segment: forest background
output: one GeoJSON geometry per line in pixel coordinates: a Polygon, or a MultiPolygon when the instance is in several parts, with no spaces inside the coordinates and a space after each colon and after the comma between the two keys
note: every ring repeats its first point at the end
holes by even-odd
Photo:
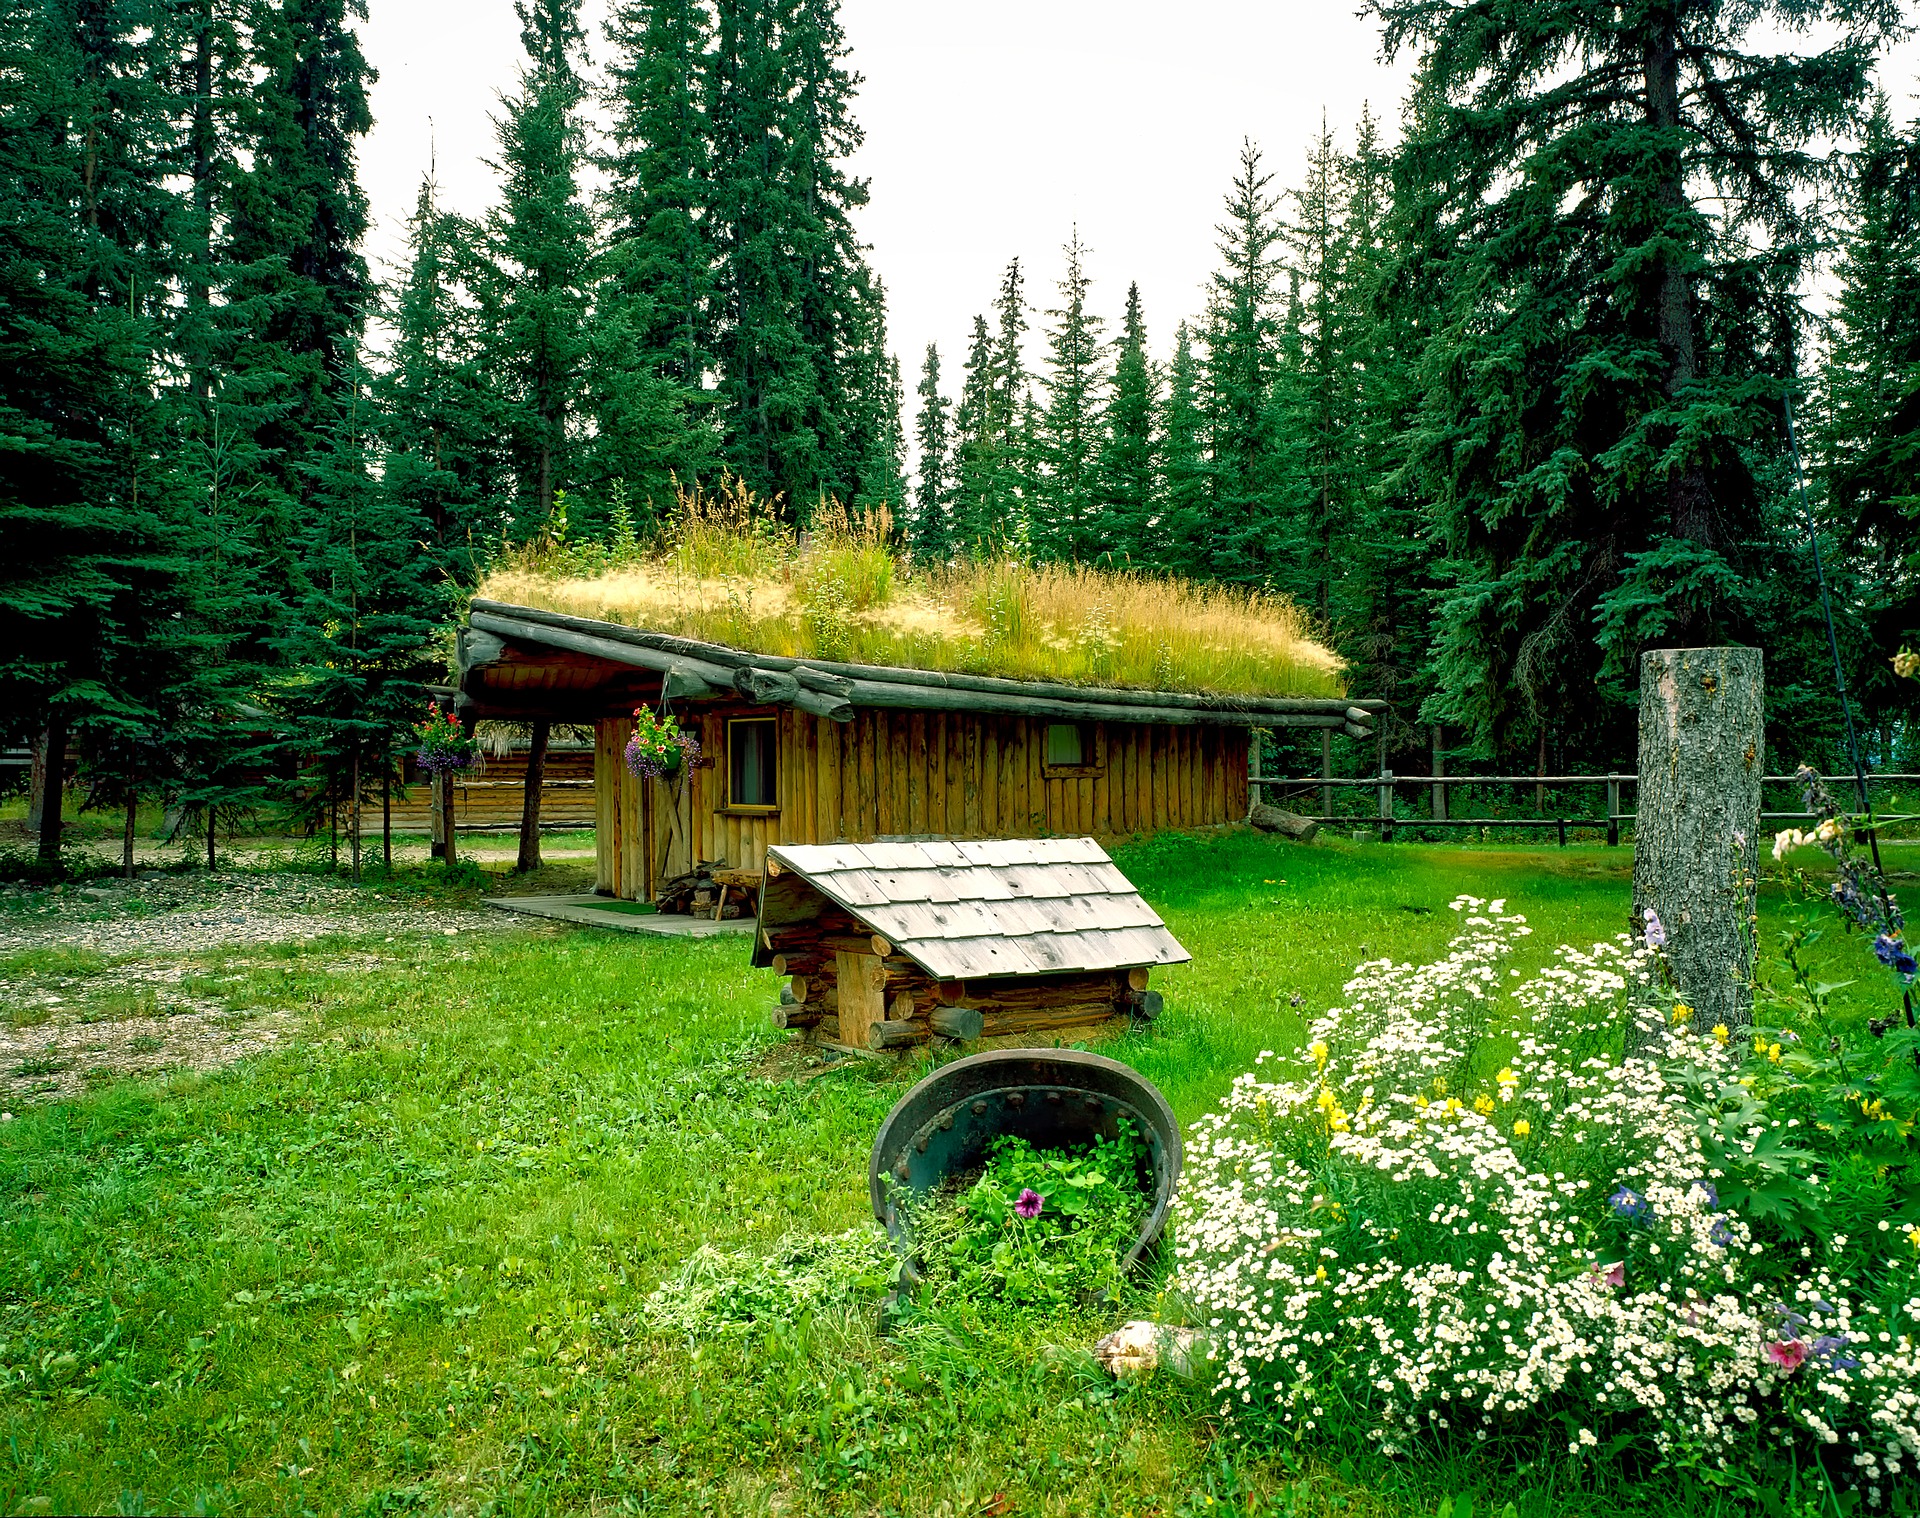
{"type": "Polygon", "coordinates": [[[986,269],[965,351],[916,355],[911,387],[887,341],[885,296],[854,226],[870,187],[852,173],[855,80],[834,0],[630,0],[614,5],[590,75],[577,0],[521,0],[521,75],[498,111],[498,202],[474,219],[441,207],[426,164],[401,270],[384,282],[369,272],[356,154],[371,125],[362,0],[13,0],[0,30],[0,740],[76,753],[94,805],[158,795],[205,821],[279,800],[315,815],[387,773],[409,742],[461,596],[502,552],[642,540],[671,522],[678,489],[738,479],[799,526],[829,501],[891,508],[906,551],[923,562],[1001,551],[1283,591],[1309,611],[1348,664],[1351,691],[1392,701],[1384,757],[1448,751],[1518,769],[1629,768],[1640,649],[1737,640],[1767,651],[1770,763],[1834,762],[1843,751],[1809,525],[1832,583],[1840,658],[1876,761],[1908,763],[1916,686],[1894,679],[1887,656],[1920,627],[1913,556],[1920,499],[1920,132],[1874,91],[1874,65],[1909,29],[1891,0],[1374,1],[1384,49],[1417,62],[1392,142],[1370,115],[1305,144],[1304,173],[1284,178],[1255,143],[1225,165],[1217,266],[1202,310],[1174,314],[1171,346],[1154,346],[1137,286],[1105,308],[1070,227],[1056,274],[986,269]]]}

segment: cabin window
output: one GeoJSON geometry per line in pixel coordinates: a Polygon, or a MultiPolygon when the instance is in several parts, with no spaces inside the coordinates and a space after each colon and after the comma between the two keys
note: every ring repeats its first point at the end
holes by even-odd
{"type": "Polygon", "coordinates": [[[1088,762],[1085,756],[1088,747],[1082,727],[1076,724],[1048,724],[1046,735],[1046,764],[1050,766],[1079,766],[1088,762]]]}
{"type": "Polygon", "coordinates": [[[771,810],[777,807],[777,742],[776,719],[770,718],[731,719],[727,724],[728,770],[728,807],[734,809],[771,810]]]}

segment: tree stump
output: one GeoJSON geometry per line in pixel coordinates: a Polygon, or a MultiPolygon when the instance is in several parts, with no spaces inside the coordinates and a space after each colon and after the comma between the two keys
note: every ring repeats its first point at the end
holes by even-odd
{"type": "MultiPolygon", "coordinates": [[[[1651,906],[1667,936],[1666,951],[1680,999],[1694,1008],[1693,1027],[1704,1030],[1720,1024],[1734,1030],[1752,1024],[1753,920],[1756,898],[1760,796],[1764,762],[1762,653],[1754,648],[1648,650],[1642,657],[1639,717],[1639,771],[1633,880],[1634,922],[1641,927],[1651,906]]],[[[1637,1029],[1629,1033],[1629,1050],[1645,1046],[1646,1034],[1637,1029]]]]}

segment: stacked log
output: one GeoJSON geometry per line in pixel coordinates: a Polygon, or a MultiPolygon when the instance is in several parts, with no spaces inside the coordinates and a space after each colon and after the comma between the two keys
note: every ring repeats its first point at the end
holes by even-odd
{"type": "MultiPolygon", "coordinates": [[[[710,917],[719,899],[721,887],[715,879],[715,872],[727,869],[727,861],[699,861],[693,869],[664,881],[655,897],[659,912],[710,917]]],[[[722,918],[737,918],[748,911],[748,907],[735,892],[721,908],[722,918]]]]}
{"type": "Polygon", "coordinates": [[[776,975],[786,977],[773,1025],[828,1042],[869,1050],[901,1050],[941,1037],[962,1042],[1019,1034],[1095,1029],[1127,1015],[1151,1022],[1160,1012],[1160,992],[1146,988],[1145,969],[1015,977],[968,983],[937,981],[883,938],[839,910],[829,910],[813,921],[765,931],[776,975]]]}

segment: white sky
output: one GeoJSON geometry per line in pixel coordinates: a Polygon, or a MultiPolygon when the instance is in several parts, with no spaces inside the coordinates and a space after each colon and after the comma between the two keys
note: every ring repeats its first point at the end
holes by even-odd
{"type": "MultiPolygon", "coordinates": [[[[1261,144],[1279,187],[1295,185],[1323,113],[1346,147],[1364,102],[1392,134],[1412,61],[1382,62],[1376,26],[1353,15],[1355,0],[877,0],[842,0],[842,20],[862,84],[856,111],[868,139],[855,168],[871,180],[872,201],[859,223],[889,294],[891,347],[901,358],[910,411],[926,343],[939,342],[948,395],[956,394],[972,314],[986,310],[1004,264],[1017,254],[1029,271],[1028,298],[1037,309],[1052,305],[1062,245],[1076,222],[1089,249],[1094,302],[1114,332],[1129,279],[1139,281],[1152,346],[1165,354],[1178,320],[1198,314],[1214,259],[1214,231],[1243,136],[1261,144]]],[[[394,263],[432,145],[444,206],[476,214],[493,200],[491,112],[516,79],[520,42],[511,0],[372,0],[362,44],[381,77],[372,96],[376,125],[361,158],[377,224],[368,248],[378,267],[394,263]]],[[[1882,81],[1903,121],[1920,109],[1920,44],[1907,42],[1882,65],[1882,81]]],[[[591,59],[604,62],[604,0],[585,0],[591,59]]]]}

